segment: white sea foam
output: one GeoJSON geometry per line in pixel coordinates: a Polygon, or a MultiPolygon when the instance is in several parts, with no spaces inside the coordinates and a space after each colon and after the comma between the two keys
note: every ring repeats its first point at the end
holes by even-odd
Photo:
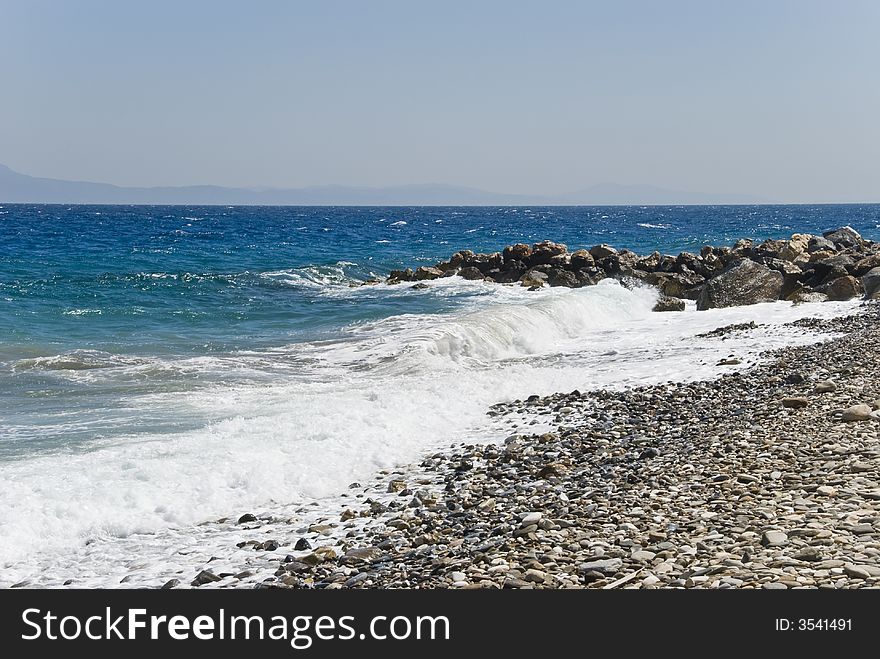
{"type": "Polygon", "coordinates": [[[643,223],[639,223],[636,225],[643,228],[656,229],[670,229],[672,225],[668,224],[659,224],[643,223]]]}
{"type": "MultiPolygon", "coordinates": [[[[337,340],[291,345],[266,351],[167,362],[166,368],[219,376],[233,363],[269,375],[276,364],[286,364],[283,377],[264,377],[259,384],[219,384],[187,392],[154,393],[127,401],[127,405],[162,408],[170,416],[213,419],[200,429],[170,434],[139,434],[93,443],[88,451],[70,450],[0,464],[0,586],[24,579],[47,586],[74,577],[79,585],[115,586],[127,571],[153,581],[172,569],[186,573],[213,555],[229,555],[230,537],[216,538],[198,524],[207,519],[335,496],[351,481],[367,479],[379,469],[416,460],[425,451],[468,438],[498,439],[484,412],[492,403],[536,394],[717,376],[719,359],[734,353],[746,364],[763,349],[818,340],[801,328],[781,328],[780,324],[804,316],[833,316],[854,309],[854,302],[795,306],[783,303],[698,312],[691,305],[685,313],[651,313],[656,294],[644,289],[628,290],[611,281],[583,289],[548,289],[535,292],[455,279],[433,281],[423,295],[470,296],[454,313],[398,316],[355,326],[337,340]],[[769,325],[720,340],[693,338],[702,331],[750,320],[769,325]]],[[[348,295],[404,294],[404,287],[348,289],[348,295]]]]}
{"type": "Polygon", "coordinates": [[[388,226],[404,226],[408,224],[406,221],[397,221],[392,223],[388,226]]]}

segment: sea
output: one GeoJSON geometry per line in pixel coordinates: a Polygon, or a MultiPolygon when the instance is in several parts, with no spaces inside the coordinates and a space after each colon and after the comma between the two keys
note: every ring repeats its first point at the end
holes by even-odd
{"type": "MultiPolygon", "coordinates": [[[[880,240],[880,205],[525,207],[289,207],[0,205],[0,586],[139,586],[160,584],[171,566],[183,573],[194,547],[208,520],[281,506],[327,506],[352,483],[463,441],[501,441],[504,433],[486,413],[492,404],[536,394],[717,377],[719,359],[735,354],[748,366],[767,348],[818,341],[824,337],[783,326],[804,316],[830,317],[852,311],[856,302],[793,305],[783,302],[724,310],[651,313],[657,293],[608,281],[590,288],[539,290],[445,278],[418,290],[411,285],[360,285],[398,268],[431,264],[461,249],[496,251],[511,243],[555,240],[575,249],[605,243],[641,253],[699,251],[699,247],[825,231],[849,224],[868,239],[880,240]],[[723,342],[696,335],[726,324],[753,321],[760,326],[723,342]]],[[[223,550],[207,542],[206,555],[223,550]]]]}

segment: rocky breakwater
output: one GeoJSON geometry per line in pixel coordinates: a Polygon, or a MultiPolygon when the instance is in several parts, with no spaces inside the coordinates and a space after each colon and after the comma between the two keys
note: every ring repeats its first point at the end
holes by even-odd
{"type": "Polygon", "coordinates": [[[830,321],[802,320],[794,325],[837,332],[837,337],[818,345],[783,349],[767,354],[764,364],[710,381],[665,384],[622,391],[573,392],[498,404],[489,413],[519,425],[503,444],[463,444],[433,456],[371,489],[354,484],[357,505],[283,549],[287,554],[262,587],[315,588],[689,588],[836,589],[880,586],[880,327],[880,307],[870,302],[863,313],[830,321]],[[541,420],[549,432],[529,433],[528,417],[541,420]],[[335,539],[321,535],[336,528],[335,539]]]}
{"type": "Polygon", "coordinates": [[[767,240],[759,244],[743,239],[728,247],[704,246],[699,253],[682,252],[676,256],[655,253],[645,256],[604,244],[569,252],[566,245],[549,241],[511,245],[498,252],[486,254],[463,250],[432,266],[392,271],[386,283],[418,282],[452,276],[505,284],[517,284],[532,289],[548,286],[580,287],[593,285],[606,278],[614,278],[626,283],[640,282],[657,287],[662,294],[655,311],[684,310],[684,299],[696,300],[698,309],[744,305],[783,299],[796,302],[829,300],[842,301],[861,296],[880,298],[880,244],[864,239],[849,226],[819,235],[795,234],[786,240],[767,240]]]}

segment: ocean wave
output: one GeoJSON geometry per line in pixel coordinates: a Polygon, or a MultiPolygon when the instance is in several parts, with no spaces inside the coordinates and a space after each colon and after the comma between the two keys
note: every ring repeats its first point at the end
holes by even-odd
{"type": "Polygon", "coordinates": [[[24,370],[73,371],[92,370],[144,364],[145,360],[130,356],[118,355],[96,350],[75,350],[56,355],[18,360],[13,363],[13,370],[17,371],[24,370]]]}
{"type": "MultiPolygon", "coordinates": [[[[120,569],[147,562],[167,571],[168,558],[182,546],[143,536],[135,553],[118,550],[113,538],[177,527],[181,534],[199,533],[194,525],[217,516],[272,509],[274,501],[299,502],[344,491],[346,483],[371,477],[376,471],[412,461],[434,448],[478,436],[480,441],[499,440],[505,435],[485,417],[490,404],[534,394],[717,376],[716,360],[735,351],[744,358],[786,343],[810,340],[799,327],[784,335],[778,325],[799,315],[834,314],[835,304],[796,307],[785,303],[662,315],[650,312],[653,290],[625,288],[611,281],[590,288],[534,290],[472,282],[433,282],[439,291],[469,285],[483,295],[449,313],[406,314],[355,326],[338,340],[292,345],[269,352],[183,359],[187,368],[198,370],[198,388],[119,398],[124,412],[183,420],[206,419],[198,427],[177,432],[122,435],[93,443],[89,450],[41,454],[3,464],[6,496],[0,500],[0,586],[37,575],[91,576],[105,586],[119,585],[120,569]],[[693,339],[695,333],[753,318],[777,325],[776,332],[735,337],[729,342],[693,339]],[[266,378],[253,385],[230,380],[230,358],[243,368],[267,369],[266,378]],[[296,368],[279,370],[278,362],[298,359],[296,368]],[[97,540],[79,554],[70,554],[89,540],[97,540]]],[[[54,363],[108,364],[121,358],[104,352],[56,356],[54,363]]]]}
{"type": "MultiPolygon", "coordinates": [[[[433,281],[420,293],[459,298],[460,311],[451,314],[401,315],[349,328],[352,343],[335,346],[333,353],[324,355],[326,362],[360,370],[378,369],[388,376],[397,373],[422,371],[426,372],[465,368],[492,368],[501,361],[533,358],[566,350],[597,329],[617,327],[628,321],[649,315],[657,297],[655,289],[639,288],[628,290],[612,279],[597,286],[578,289],[554,288],[533,292],[521,288],[446,278],[433,281]]],[[[413,294],[408,288],[389,287],[388,294],[413,294]]]]}
{"type": "Polygon", "coordinates": [[[373,272],[360,267],[357,263],[346,261],[338,261],[332,264],[322,265],[311,265],[289,269],[259,273],[259,278],[287,286],[312,288],[339,287],[347,287],[356,286],[375,276],[373,272]]]}
{"type": "Polygon", "coordinates": [[[639,223],[636,225],[643,228],[656,229],[669,229],[673,226],[669,224],[661,224],[643,223],[639,223]]]}
{"type": "Polygon", "coordinates": [[[63,315],[77,316],[96,315],[101,315],[103,310],[97,309],[92,309],[84,308],[82,309],[71,309],[63,311],[63,315]]]}
{"type": "Polygon", "coordinates": [[[485,365],[500,360],[521,358],[557,352],[569,343],[603,327],[614,327],[627,320],[648,316],[657,298],[656,290],[646,288],[626,289],[613,280],[606,280],[607,284],[560,292],[550,290],[543,296],[510,301],[474,311],[460,317],[445,319],[411,342],[410,346],[421,347],[427,354],[456,361],[469,360],[485,365]]]}

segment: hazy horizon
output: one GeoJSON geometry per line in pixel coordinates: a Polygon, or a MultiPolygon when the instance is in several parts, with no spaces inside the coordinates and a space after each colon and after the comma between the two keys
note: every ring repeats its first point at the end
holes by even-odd
{"type": "Polygon", "coordinates": [[[859,0],[833,3],[811,1],[745,2],[721,6],[701,2],[541,3],[409,3],[400,1],[303,3],[159,2],[137,5],[91,0],[70,4],[0,0],[0,66],[3,70],[4,103],[0,105],[0,161],[15,171],[38,177],[138,187],[211,185],[239,188],[304,188],[333,185],[372,188],[430,184],[474,188],[500,194],[555,198],[607,184],[765,199],[772,203],[856,203],[880,200],[876,163],[880,150],[880,89],[874,84],[880,4],[859,0]]]}

